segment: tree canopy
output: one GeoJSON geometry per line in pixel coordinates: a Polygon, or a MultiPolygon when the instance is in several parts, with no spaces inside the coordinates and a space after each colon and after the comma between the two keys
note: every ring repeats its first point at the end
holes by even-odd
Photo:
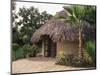
{"type": "MultiPolygon", "coordinates": [[[[19,44],[18,40],[22,41],[19,43],[23,44],[26,43],[30,43],[30,39],[32,35],[35,31],[37,29],[42,25],[49,19],[53,16],[49,14],[45,11],[44,11],[40,13],[38,9],[33,7],[28,8],[22,7],[24,8],[20,8],[18,12],[17,14],[16,12],[18,21],[14,21],[15,23],[13,25],[13,35],[14,39],[13,42],[18,42],[19,44]]],[[[14,19],[16,19],[15,17],[14,19]]]]}

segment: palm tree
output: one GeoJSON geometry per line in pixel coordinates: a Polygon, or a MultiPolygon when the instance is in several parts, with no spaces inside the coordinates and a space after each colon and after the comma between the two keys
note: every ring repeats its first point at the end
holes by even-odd
{"type": "Polygon", "coordinates": [[[83,58],[83,52],[82,45],[83,41],[82,43],[83,39],[82,32],[82,25],[83,27],[82,22],[86,20],[83,18],[86,14],[87,11],[85,6],[80,6],[74,5],[76,6],[66,6],[68,7],[65,6],[63,7],[65,11],[68,15],[69,16],[59,16],[58,14],[59,18],[60,18],[64,20],[66,21],[64,22],[69,22],[73,24],[71,25],[77,25],[79,29],[78,31],[80,32],[78,34],[79,36],[78,40],[79,38],[79,49],[78,54],[79,52],[78,56],[79,54],[79,58],[83,58]]]}

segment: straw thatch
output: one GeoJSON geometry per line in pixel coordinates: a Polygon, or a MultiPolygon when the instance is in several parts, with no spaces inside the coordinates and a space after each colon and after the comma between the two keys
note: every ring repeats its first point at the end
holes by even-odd
{"type": "Polygon", "coordinates": [[[74,27],[68,24],[66,24],[62,21],[58,19],[52,19],[48,21],[38,29],[36,31],[33,35],[31,39],[32,42],[35,43],[39,41],[40,39],[41,41],[41,37],[44,35],[48,35],[50,39],[51,38],[54,42],[67,40],[68,41],[77,41],[78,39],[78,28],[76,27],[74,27]]]}

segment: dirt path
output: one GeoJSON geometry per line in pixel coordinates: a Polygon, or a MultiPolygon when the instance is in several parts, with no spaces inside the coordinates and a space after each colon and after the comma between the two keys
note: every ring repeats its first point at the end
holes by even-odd
{"type": "Polygon", "coordinates": [[[68,70],[74,70],[87,69],[85,68],[78,68],[66,66],[58,65],[55,64],[55,59],[53,58],[39,57],[34,57],[36,58],[22,59],[15,61],[13,61],[12,66],[12,73],[23,73],[36,72],[40,72],[51,71],[55,71],[68,70]]]}

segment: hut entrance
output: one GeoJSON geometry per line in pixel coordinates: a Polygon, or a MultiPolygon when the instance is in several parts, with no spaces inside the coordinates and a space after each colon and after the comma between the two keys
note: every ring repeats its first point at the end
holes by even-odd
{"type": "Polygon", "coordinates": [[[47,36],[45,36],[44,39],[44,56],[49,57],[55,57],[56,55],[56,43],[55,43],[47,36]]]}

